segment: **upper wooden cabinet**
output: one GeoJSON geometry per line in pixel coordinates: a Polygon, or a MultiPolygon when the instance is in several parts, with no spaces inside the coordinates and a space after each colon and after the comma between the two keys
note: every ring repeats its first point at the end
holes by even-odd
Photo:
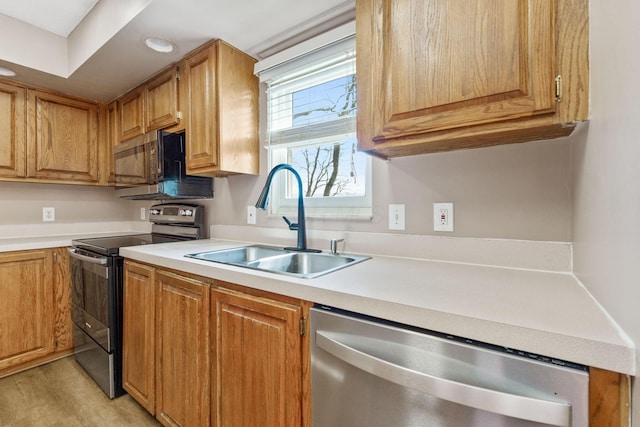
{"type": "Polygon", "coordinates": [[[442,0],[403,0],[390,2],[382,0],[357,0],[358,149],[389,157],[551,138],[570,134],[577,121],[588,119],[588,2],[583,0],[479,0],[471,3],[442,0]]]}
{"type": "Polygon", "coordinates": [[[99,180],[98,157],[99,153],[98,136],[98,107],[96,103],[87,102],[78,99],[30,89],[28,93],[28,149],[27,176],[33,178],[76,181],[95,184],[99,180]]]}
{"type": "Polygon", "coordinates": [[[117,107],[119,118],[119,140],[124,141],[145,134],[144,111],[144,87],[139,87],[129,92],[118,100],[117,107]]]}
{"type": "Polygon", "coordinates": [[[187,92],[186,121],[186,161],[187,173],[191,175],[220,176],[237,173],[252,174],[259,174],[258,103],[258,79],[253,73],[255,60],[249,56],[222,41],[218,40],[192,53],[186,58],[184,66],[184,86],[187,92]]]}
{"type": "Polygon", "coordinates": [[[26,122],[25,118],[26,106],[26,89],[12,85],[0,83],[0,177],[24,177],[26,174],[26,159],[25,155],[26,141],[26,122]]]}
{"type": "Polygon", "coordinates": [[[178,71],[176,67],[172,67],[146,84],[144,90],[146,119],[145,124],[147,131],[163,128],[176,124],[179,120],[178,103],[178,71]]]}
{"type": "Polygon", "coordinates": [[[180,115],[178,109],[178,83],[179,77],[177,67],[173,66],[138,87],[127,93],[118,99],[117,104],[119,119],[119,141],[123,142],[153,130],[167,127],[178,123],[180,115]]]}

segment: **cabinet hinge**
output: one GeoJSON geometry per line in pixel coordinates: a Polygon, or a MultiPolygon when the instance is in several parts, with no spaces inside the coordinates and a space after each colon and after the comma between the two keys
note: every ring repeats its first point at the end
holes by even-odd
{"type": "Polygon", "coordinates": [[[306,334],[306,317],[302,317],[301,319],[300,317],[300,334],[301,336],[305,336],[306,334]]]}
{"type": "Polygon", "coordinates": [[[54,340],[54,344],[55,348],[58,348],[59,344],[59,342],[58,338],[55,338],[54,340]]]}
{"type": "Polygon", "coordinates": [[[177,111],[176,113],[176,117],[178,120],[182,120],[183,119],[183,115],[181,111],[177,111]]]}
{"type": "Polygon", "coordinates": [[[179,80],[180,80],[181,76],[180,77],[180,72],[178,71],[176,71],[176,79],[179,80]]]}
{"type": "Polygon", "coordinates": [[[555,78],[555,96],[556,102],[561,102],[563,95],[563,86],[562,77],[563,76],[559,75],[555,78]]]}
{"type": "Polygon", "coordinates": [[[53,262],[54,264],[58,262],[58,256],[57,252],[54,252],[53,255],[53,262]]]}

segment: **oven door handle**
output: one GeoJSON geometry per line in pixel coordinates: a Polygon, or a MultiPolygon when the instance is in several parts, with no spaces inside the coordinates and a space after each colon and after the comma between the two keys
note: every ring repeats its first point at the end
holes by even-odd
{"type": "Polygon", "coordinates": [[[77,250],[73,248],[67,248],[67,250],[70,256],[74,258],[94,264],[105,265],[108,263],[108,259],[104,257],[96,258],[98,257],[92,257],[84,255],[77,253],[77,250]]]}
{"type": "MultiPolygon", "coordinates": [[[[375,356],[359,349],[355,348],[340,339],[348,336],[326,331],[316,331],[315,341],[317,346],[337,358],[353,366],[370,374],[405,387],[411,388],[420,392],[463,405],[499,414],[536,422],[565,427],[570,425],[571,404],[549,401],[480,387],[435,376],[409,368],[375,356]]],[[[358,340],[358,336],[347,335],[352,339],[358,340]]],[[[379,346],[385,346],[384,342],[376,342],[379,346]]],[[[388,348],[390,352],[398,348],[388,348]]]]}

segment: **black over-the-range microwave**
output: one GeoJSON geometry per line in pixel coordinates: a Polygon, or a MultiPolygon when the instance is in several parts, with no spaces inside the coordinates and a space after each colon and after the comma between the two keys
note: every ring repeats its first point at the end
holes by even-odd
{"type": "Polygon", "coordinates": [[[140,136],[117,145],[114,152],[115,160],[116,195],[125,199],[145,200],[192,199],[213,198],[213,178],[186,175],[185,146],[185,131],[173,133],[157,130],[140,136]]]}

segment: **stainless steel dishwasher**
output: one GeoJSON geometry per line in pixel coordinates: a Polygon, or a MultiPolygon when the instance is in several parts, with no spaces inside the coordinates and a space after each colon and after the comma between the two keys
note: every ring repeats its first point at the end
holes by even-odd
{"type": "Polygon", "coordinates": [[[504,427],[563,426],[580,427],[588,425],[588,367],[542,356],[471,341],[367,317],[323,306],[317,306],[311,309],[312,415],[314,427],[454,427],[477,426],[504,427]]]}

